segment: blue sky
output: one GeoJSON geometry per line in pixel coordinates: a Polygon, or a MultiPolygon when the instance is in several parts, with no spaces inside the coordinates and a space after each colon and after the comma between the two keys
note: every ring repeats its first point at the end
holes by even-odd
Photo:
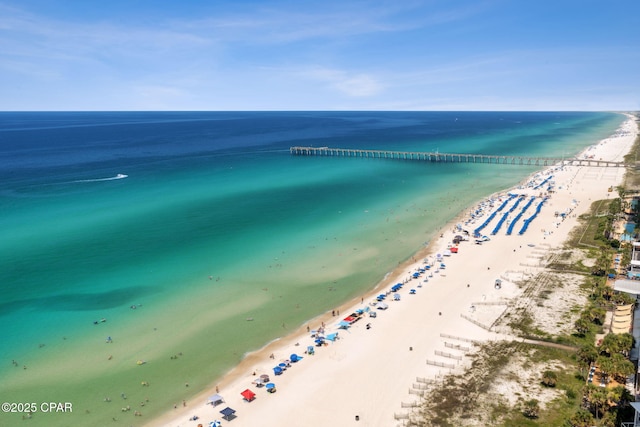
{"type": "Polygon", "coordinates": [[[150,0],[0,0],[0,110],[640,110],[640,0],[444,0],[338,1],[150,0]]]}

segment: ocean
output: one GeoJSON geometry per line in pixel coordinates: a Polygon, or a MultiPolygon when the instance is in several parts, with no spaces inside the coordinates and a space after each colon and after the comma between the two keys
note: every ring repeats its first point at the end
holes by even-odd
{"type": "MultiPolygon", "coordinates": [[[[396,160],[290,156],[289,146],[307,146],[560,157],[568,157],[612,134],[625,118],[616,113],[555,112],[1,112],[0,117],[0,315],[0,401],[22,403],[71,402],[73,413],[33,412],[31,425],[139,425],[197,393],[240,361],[245,354],[287,334],[322,313],[373,289],[391,270],[427,244],[444,225],[480,199],[514,185],[536,171],[533,167],[472,164],[443,164],[396,160]],[[125,404],[142,411],[144,418],[120,411],[125,404]]],[[[13,425],[24,413],[0,414],[0,425],[13,425]]]]}

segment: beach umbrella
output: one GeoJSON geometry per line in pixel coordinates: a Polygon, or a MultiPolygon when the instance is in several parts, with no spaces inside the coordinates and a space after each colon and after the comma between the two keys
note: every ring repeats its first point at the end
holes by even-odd
{"type": "Polygon", "coordinates": [[[259,376],[261,381],[267,383],[265,382],[269,382],[270,379],[268,375],[267,374],[263,374],[259,376]]]}
{"type": "Polygon", "coordinates": [[[233,418],[236,411],[233,409],[229,407],[227,407],[222,410],[219,412],[223,415],[223,419],[230,421],[233,418]]]}
{"type": "Polygon", "coordinates": [[[265,386],[267,390],[275,388],[275,384],[273,383],[267,383],[266,386],[265,386]]]}
{"type": "Polygon", "coordinates": [[[250,402],[255,399],[255,393],[248,389],[245,389],[244,391],[240,393],[243,397],[243,398],[249,402],[250,402]]]}
{"type": "Polygon", "coordinates": [[[277,366],[273,368],[274,374],[277,375],[281,375],[283,371],[281,367],[277,366]]]}
{"type": "Polygon", "coordinates": [[[209,422],[208,426],[211,427],[221,427],[222,424],[221,423],[219,420],[217,420],[209,422]]]}

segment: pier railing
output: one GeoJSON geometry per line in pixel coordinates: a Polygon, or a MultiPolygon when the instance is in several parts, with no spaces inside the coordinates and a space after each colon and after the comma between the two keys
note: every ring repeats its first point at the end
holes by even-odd
{"type": "Polygon", "coordinates": [[[387,159],[410,160],[439,163],[463,163],[496,164],[546,167],[555,165],[609,167],[625,167],[625,162],[606,161],[589,158],[561,158],[539,157],[507,155],[466,154],[458,153],[426,152],[412,152],[385,150],[352,149],[346,148],[312,147],[295,146],[290,148],[291,155],[304,156],[345,157],[387,159]]]}

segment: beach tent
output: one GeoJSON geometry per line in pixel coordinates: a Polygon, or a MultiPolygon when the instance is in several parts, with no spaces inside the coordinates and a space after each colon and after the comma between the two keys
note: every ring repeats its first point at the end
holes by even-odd
{"type": "Polygon", "coordinates": [[[336,340],[338,336],[338,335],[337,331],[336,333],[328,334],[326,338],[332,342],[336,340]]]}
{"type": "Polygon", "coordinates": [[[240,393],[246,401],[250,402],[255,399],[255,393],[248,389],[245,389],[244,391],[240,393]]]}
{"type": "Polygon", "coordinates": [[[235,418],[235,415],[234,415],[236,411],[229,407],[227,407],[222,410],[219,412],[223,415],[223,419],[230,421],[234,418],[235,418]]]}
{"type": "Polygon", "coordinates": [[[208,403],[211,403],[214,407],[225,402],[222,396],[218,394],[216,394],[211,396],[208,399],[208,403]]]}

